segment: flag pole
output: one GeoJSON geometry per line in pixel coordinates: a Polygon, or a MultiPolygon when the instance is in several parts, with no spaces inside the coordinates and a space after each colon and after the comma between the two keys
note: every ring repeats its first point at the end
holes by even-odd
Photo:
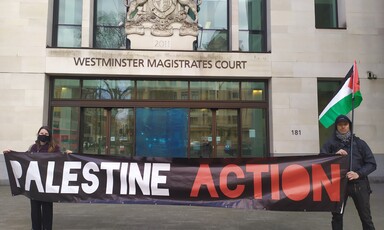
{"type": "Polygon", "coordinates": [[[352,171],[353,161],[352,162],[353,156],[352,158],[353,154],[353,147],[354,135],[353,131],[354,121],[354,93],[352,93],[352,107],[351,124],[350,130],[351,132],[351,138],[350,155],[350,170],[348,171],[352,171]]]}
{"type": "Polygon", "coordinates": [[[355,80],[358,80],[358,78],[356,77],[358,73],[357,72],[356,60],[355,59],[353,67],[352,80],[352,106],[351,121],[351,125],[350,129],[351,133],[351,137],[350,156],[350,170],[348,171],[352,171],[353,163],[353,150],[354,132],[353,134],[354,126],[354,110],[355,92],[355,80]]]}

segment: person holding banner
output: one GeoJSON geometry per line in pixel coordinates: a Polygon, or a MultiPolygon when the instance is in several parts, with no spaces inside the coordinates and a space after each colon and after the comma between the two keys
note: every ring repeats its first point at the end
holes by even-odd
{"type": "MultiPolygon", "coordinates": [[[[32,230],[51,230],[53,221],[53,203],[44,201],[36,200],[31,199],[30,202],[31,206],[31,210],[32,230]]],[[[52,134],[48,126],[43,126],[38,129],[37,135],[37,139],[33,145],[29,148],[27,152],[31,152],[35,153],[42,152],[51,153],[56,152],[60,153],[60,146],[54,142],[52,138],[52,134]]],[[[8,153],[13,151],[9,149],[3,150],[3,153],[8,153]]],[[[65,153],[69,154],[73,152],[66,149],[65,153]]]]}
{"type": "Polygon", "coordinates": [[[352,197],[360,218],[364,230],[371,230],[375,229],[371,216],[370,203],[370,198],[371,190],[367,176],[375,170],[376,170],[376,162],[373,154],[370,148],[365,141],[357,137],[351,132],[352,128],[352,122],[346,115],[339,115],[335,121],[335,130],[333,135],[322,147],[319,154],[336,154],[348,156],[350,157],[350,169],[346,176],[348,180],[346,191],[346,194],[341,213],[332,213],[332,230],[339,230],[343,229],[343,216],[344,210],[348,197],[352,197]]]}

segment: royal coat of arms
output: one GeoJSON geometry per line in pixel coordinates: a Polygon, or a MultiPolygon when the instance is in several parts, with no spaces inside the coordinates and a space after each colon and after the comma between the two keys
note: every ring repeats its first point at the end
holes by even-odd
{"type": "Polygon", "coordinates": [[[188,35],[193,36],[198,36],[198,27],[197,23],[198,19],[198,5],[200,5],[202,0],[130,0],[126,0],[126,5],[128,8],[126,20],[125,29],[127,35],[132,34],[145,35],[145,28],[150,28],[151,34],[154,36],[163,37],[172,36],[175,28],[179,28],[179,35],[184,36],[188,35]]]}

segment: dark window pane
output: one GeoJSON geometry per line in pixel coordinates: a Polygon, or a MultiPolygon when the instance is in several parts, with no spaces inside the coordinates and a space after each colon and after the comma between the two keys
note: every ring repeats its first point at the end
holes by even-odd
{"type": "Polygon", "coordinates": [[[263,157],[267,156],[267,135],[266,126],[267,128],[266,121],[266,113],[265,109],[249,108],[241,110],[242,116],[242,128],[241,126],[242,144],[241,146],[242,150],[242,157],[263,157]]]}
{"type": "Polygon", "coordinates": [[[315,18],[316,28],[336,28],[338,27],[337,16],[337,0],[315,0],[315,18]]]}
{"type": "Polygon", "coordinates": [[[239,29],[242,30],[262,30],[263,22],[263,17],[264,11],[262,3],[265,1],[263,0],[239,0],[239,29]]]}

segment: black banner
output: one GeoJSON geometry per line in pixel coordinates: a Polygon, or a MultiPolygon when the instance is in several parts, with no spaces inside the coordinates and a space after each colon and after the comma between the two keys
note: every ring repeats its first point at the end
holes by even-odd
{"type": "Polygon", "coordinates": [[[13,196],[21,194],[33,199],[55,202],[135,203],[146,204],[185,205],[291,211],[340,211],[341,202],[344,196],[347,180],[345,176],[348,168],[348,158],[340,156],[304,156],[261,158],[234,158],[200,159],[140,157],[130,157],[82,154],[38,153],[28,153],[13,152],[4,154],[13,196]]]}

